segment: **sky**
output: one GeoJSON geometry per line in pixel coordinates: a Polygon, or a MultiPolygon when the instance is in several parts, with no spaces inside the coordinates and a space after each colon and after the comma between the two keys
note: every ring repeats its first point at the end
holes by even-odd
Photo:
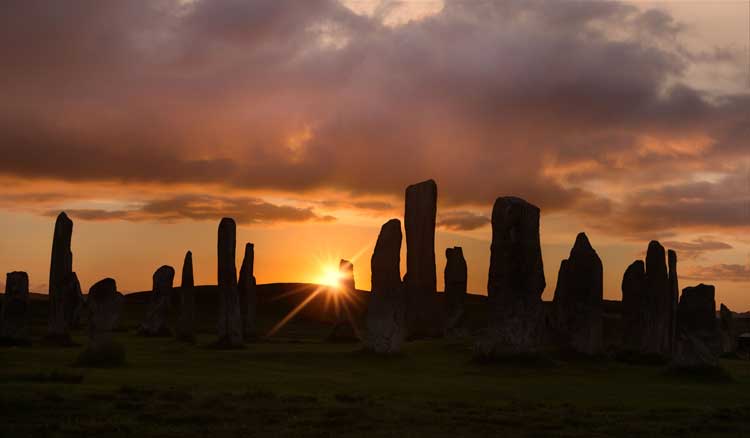
{"type": "Polygon", "coordinates": [[[604,298],[620,299],[622,273],[655,239],[677,252],[681,287],[704,282],[717,285],[717,300],[736,310],[750,310],[750,1],[522,1],[154,0],[128,2],[19,0],[0,3],[0,185],[0,268],[29,272],[32,291],[46,292],[54,218],[63,209],[75,222],[73,237],[74,267],[85,289],[103,277],[114,277],[121,292],[150,289],[152,272],[165,263],[180,269],[185,251],[192,250],[197,284],[216,283],[216,236],[219,218],[231,215],[238,223],[238,266],[244,241],[255,243],[255,274],[258,282],[316,282],[342,258],[354,260],[357,288],[370,289],[369,261],[380,226],[390,218],[402,218],[405,186],[430,178],[438,183],[438,226],[435,247],[440,290],[447,246],[463,246],[469,269],[469,292],[486,294],[492,204],[498,196],[517,195],[542,208],[541,239],[547,285],[543,297],[551,300],[561,259],[566,258],[578,232],[585,231],[605,264],[604,298]]]}

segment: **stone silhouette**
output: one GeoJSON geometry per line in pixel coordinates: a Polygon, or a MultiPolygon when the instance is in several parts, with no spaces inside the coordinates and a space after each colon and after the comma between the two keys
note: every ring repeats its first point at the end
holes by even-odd
{"type": "Polygon", "coordinates": [[[245,246],[245,251],[239,275],[238,288],[242,323],[245,339],[251,339],[257,336],[257,301],[256,280],[254,276],[254,245],[248,242],[245,246]]]}
{"type": "Polygon", "coordinates": [[[445,248],[446,262],[444,272],[445,296],[446,332],[451,333],[460,327],[464,319],[464,309],[467,291],[467,264],[461,247],[445,248]]]}
{"type": "Polygon", "coordinates": [[[676,255],[672,250],[670,257],[670,268],[667,267],[665,250],[659,242],[651,241],[648,247],[645,265],[638,260],[627,269],[623,278],[623,319],[625,328],[624,341],[625,349],[648,355],[660,356],[664,358],[670,357],[673,351],[677,301],[675,290],[677,286],[676,255]]]}
{"type": "Polygon", "coordinates": [[[218,255],[218,275],[219,298],[219,317],[217,326],[218,336],[216,346],[224,348],[237,348],[242,346],[243,332],[241,317],[235,260],[236,250],[236,225],[234,220],[230,218],[223,218],[220,222],[218,230],[218,243],[217,247],[218,255]]]}
{"type": "Polygon", "coordinates": [[[719,331],[715,311],[715,286],[701,284],[683,289],[678,306],[677,317],[677,333],[672,365],[678,367],[691,368],[714,367],[718,366],[718,355],[721,349],[719,331]]]}
{"type": "Polygon", "coordinates": [[[539,224],[540,212],[539,208],[517,197],[500,197],[495,202],[492,214],[492,240],[488,284],[489,326],[486,338],[478,342],[475,351],[479,357],[489,358],[510,354],[522,354],[536,351],[541,341],[543,312],[541,296],[546,284],[544,275],[539,233],[539,224]]]}
{"type": "Polygon", "coordinates": [[[354,272],[354,268],[353,263],[345,259],[341,259],[339,265],[340,289],[347,293],[353,292],[355,289],[354,272]]]}
{"type": "Polygon", "coordinates": [[[168,325],[168,316],[170,300],[173,293],[173,283],[175,274],[175,270],[170,266],[164,265],[157,269],[153,275],[152,280],[152,291],[146,318],[139,328],[138,333],[145,336],[170,336],[171,334],[168,325]]]}
{"type": "Polygon", "coordinates": [[[195,342],[195,292],[193,271],[192,254],[190,250],[185,255],[182,269],[181,284],[179,291],[179,306],[180,312],[177,327],[177,338],[182,341],[191,343],[195,342]]]}
{"type": "Polygon", "coordinates": [[[15,271],[6,274],[5,292],[2,309],[0,316],[0,340],[2,344],[19,345],[27,345],[31,343],[29,304],[29,280],[26,272],[15,271]]]}
{"type": "Polygon", "coordinates": [[[400,252],[402,239],[401,224],[398,219],[391,219],[382,226],[375,247],[371,260],[372,290],[366,315],[367,329],[365,347],[373,352],[387,354],[396,353],[400,351],[406,335],[405,318],[405,299],[400,274],[400,252]]]}
{"type": "Polygon", "coordinates": [[[733,312],[728,307],[721,303],[720,308],[720,319],[719,324],[721,340],[721,353],[732,353],[736,351],[736,338],[734,334],[734,321],[733,312]]]}
{"type": "Polygon", "coordinates": [[[112,333],[118,323],[122,306],[124,299],[122,294],[117,291],[116,282],[110,278],[106,278],[94,284],[89,291],[87,306],[89,315],[88,325],[90,342],[90,348],[96,348],[112,341],[112,333]]]}
{"type": "Polygon", "coordinates": [[[677,272],[677,255],[675,251],[670,249],[667,253],[668,274],[669,288],[670,292],[666,301],[663,303],[666,308],[665,313],[669,317],[668,334],[668,346],[673,352],[675,343],[677,320],[677,312],[679,297],[679,284],[677,272]]]}
{"type": "Polygon", "coordinates": [[[46,340],[51,343],[62,345],[68,345],[72,343],[69,332],[80,312],[82,305],[82,295],[78,279],[72,268],[72,260],[71,243],[73,223],[63,211],[57,217],[54,231],[51,258],[49,282],[49,304],[48,327],[46,340]]]}
{"type": "Polygon", "coordinates": [[[601,260],[584,233],[579,233],[570,254],[569,258],[561,262],[558,278],[553,300],[555,315],[556,327],[564,346],[578,352],[592,355],[602,352],[603,332],[602,307],[603,303],[603,268],[601,260]]]}
{"type": "Polygon", "coordinates": [[[437,285],[435,254],[434,246],[437,204],[437,186],[434,180],[429,180],[407,187],[405,197],[404,225],[407,245],[407,271],[404,277],[404,285],[407,302],[406,312],[408,332],[409,337],[438,336],[443,325],[439,319],[437,301],[437,285]]]}

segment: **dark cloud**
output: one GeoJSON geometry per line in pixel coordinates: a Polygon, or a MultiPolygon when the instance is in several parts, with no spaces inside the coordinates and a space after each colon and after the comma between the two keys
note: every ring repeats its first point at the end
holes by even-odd
{"type": "MultiPolygon", "coordinates": [[[[695,63],[734,61],[722,47],[709,54],[694,52],[680,43],[685,28],[666,13],[617,2],[566,1],[565,8],[548,1],[447,2],[441,13],[397,27],[384,26],[381,15],[359,17],[335,0],[227,0],[115,2],[76,0],[60,3],[31,0],[0,5],[0,59],[6,60],[0,76],[0,174],[32,180],[111,182],[119,184],[212,184],[224,190],[272,190],[297,194],[318,189],[335,189],[351,195],[356,209],[387,210],[390,206],[356,199],[401,195],[406,184],[434,177],[438,182],[442,206],[490,206],[498,195],[514,194],[529,199],[547,212],[567,211],[617,232],[668,230],[676,226],[746,227],[741,186],[723,186],[735,196],[709,196],[703,183],[685,183],[691,173],[710,172],[740,176],[739,157],[746,156],[750,99],[746,96],[710,96],[686,83],[686,74],[695,63]],[[640,193],[623,201],[608,197],[607,186],[627,187],[640,193]],[[686,192],[674,203],[669,191],[686,192]]],[[[139,215],[201,219],[218,211],[172,202],[161,212],[143,210],[139,215]]],[[[314,211],[280,210],[250,202],[256,213],[244,219],[249,223],[269,217],[305,217],[314,211]]],[[[479,217],[445,217],[443,227],[476,227],[479,217]]],[[[80,211],[82,215],[106,217],[117,212],[80,211]]],[[[221,207],[242,214],[241,208],[221,207]]]]}
{"type": "Polygon", "coordinates": [[[695,259],[708,252],[723,250],[734,248],[730,244],[708,238],[698,238],[689,242],[673,241],[665,241],[661,243],[666,247],[678,251],[680,258],[689,259],[695,259]]]}
{"type": "Polygon", "coordinates": [[[735,264],[717,264],[709,266],[695,266],[688,270],[686,274],[681,277],[698,281],[719,281],[742,282],[750,282],[750,266],[735,264]]]}
{"type": "MultiPolygon", "coordinates": [[[[322,216],[318,214],[311,208],[302,208],[291,206],[272,204],[257,198],[243,197],[226,197],[206,195],[182,195],[176,197],[150,201],[138,208],[130,210],[68,209],[67,212],[72,218],[93,221],[120,220],[139,221],[148,220],[170,222],[188,219],[200,221],[209,220],[217,220],[222,217],[232,217],[240,224],[252,225],[257,224],[270,224],[278,222],[296,222],[319,221],[324,222],[335,221],[334,217],[326,215],[322,216]]],[[[53,216],[58,215],[58,211],[52,211],[47,214],[53,216]]]]}
{"type": "Polygon", "coordinates": [[[458,231],[468,231],[480,228],[489,224],[491,220],[486,216],[481,215],[468,211],[449,211],[451,212],[440,213],[440,214],[437,220],[437,226],[447,230],[458,231]]]}

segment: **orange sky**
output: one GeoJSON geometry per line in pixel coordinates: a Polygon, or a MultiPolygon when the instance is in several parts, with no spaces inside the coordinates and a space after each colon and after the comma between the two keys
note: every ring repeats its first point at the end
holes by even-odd
{"type": "Polygon", "coordinates": [[[369,289],[369,259],[380,225],[391,217],[402,218],[405,186],[431,177],[437,181],[439,194],[437,250],[438,285],[441,289],[445,246],[462,246],[469,265],[469,292],[485,293],[490,233],[488,219],[495,196],[517,195],[541,207],[543,252],[547,282],[544,299],[551,299],[558,268],[579,231],[585,231],[605,264],[605,298],[619,299],[621,275],[632,260],[643,257],[650,238],[677,250],[682,287],[703,281],[717,285],[717,300],[736,310],[750,310],[750,127],[748,4],[741,2],[339,2],[335,0],[234,2],[233,0],[157,2],[68,2],[41,8],[19,2],[0,18],[0,58],[14,60],[0,75],[0,182],[5,188],[0,200],[0,267],[28,271],[34,291],[46,289],[54,215],[65,209],[75,222],[73,240],[74,266],[85,289],[104,276],[114,277],[123,292],[148,289],[152,272],[164,263],[179,269],[185,250],[193,250],[197,283],[215,283],[216,226],[223,215],[238,221],[238,246],[248,240],[256,244],[256,276],[259,282],[315,281],[341,258],[355,258],[355,278],[359,288],[369,289]]]}

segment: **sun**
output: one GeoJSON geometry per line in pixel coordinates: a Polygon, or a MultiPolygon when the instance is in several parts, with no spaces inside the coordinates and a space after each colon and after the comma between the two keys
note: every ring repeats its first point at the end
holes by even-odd
{"type": "Polygon", "coordinates": [[[340,289],[341,285],[341,275],[338,269],[335,269],[331,267],[324,267],[323,271],[316,281],[319,284],[323,285],[328,286],[336,290],[340,289]]]}

